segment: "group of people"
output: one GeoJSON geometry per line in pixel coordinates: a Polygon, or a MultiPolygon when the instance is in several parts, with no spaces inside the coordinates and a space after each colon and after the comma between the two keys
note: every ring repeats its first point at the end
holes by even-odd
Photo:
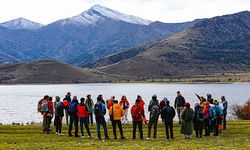
{"type": "MultiPolygon", "coordinates": [[[[212,131],[216,137],[222,128],[222,122],[224,130],[226,128],[227,102],[224,96],[220,97],[222,101],[220,105],[218,100],[213,100],[211,94],[207,94],[207,99],[196,94],[200,102],[194,105],[194,111],[190,106],[190,105],[181,94],[178,90],[177,92],[177,96],[175,100],[174,107],[170,106],[170,101],[165,97],[160,101],[158,100],[156,95],[153,95],[151,100],[148,105],[149,119],[146,119],[144,107],[145,103],[140,95],[138,95],[133,106],[131,107],[130,112],[132,117],[133,131],[133,139],[136,139],[136,130],[139,129],[140,137],[143,140],[143,123],[148,124],[148,130],[147,139],[151,139],[151,130],[153,126],[153,138],[156,138],[158,122],[160,115],[165,128],[166,138],[174,139],[173,128],[173,121],[177,111],[179,122],[181,125],[181,134],[184,134],[186,140],[190,138],[193,130],[195,130],[197,138],[201,138],[203,129],[205,129],[205,136],[209,136],[212,131]]],[[[122,128],[123,124],[128,124],[128,115],[130,106],[129,102],[125,96],[122,96],[120,101],[116,100],[114,95],[111,98],[105,101],[102,95],[98,95],[95,105],[91,95],[87,95],[86,98],[81,97],[79,102],[77,96],[73,96],[71,100],[71,94],[69,91],[62,101],[61,101],[59,96],[56,96],[54,102],[52,102],[52,97],[45,95],[38,103],[37,109],[39,113],[41,113],[43,117],[43,133],[51,133],[50,126],[52,118],[54,117],[54,124],[56,128],[56,135],[62,135],[62,120],[65,113],[66,119],[66,123],[68,126],[68,136],[73,136],[72,129],[74,124],[74,136],[79,138],[78,127],[80,123],[80,127],[81,137],[85,139],[83,125],[85,128],[89,138],[93,138],[88,125],[94,125],[93,116],[95,116],[95,120],[98,139],[102,139],[100,128],[102,126],[104,130],[105,139],[110,139],[107,128],[107,122],[105,118],[106,113],[110,114],[108,119],[111,123],[113,130],[114,139],[117,139],[116,126],[118,126],[121,139],[125,139],[122,128]]]]}

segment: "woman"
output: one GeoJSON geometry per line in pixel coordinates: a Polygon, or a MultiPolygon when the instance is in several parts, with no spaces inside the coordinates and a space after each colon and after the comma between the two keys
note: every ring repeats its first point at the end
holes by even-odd
{"type": "Polygon", "coordinates": [[[192,134],[193,126],[193,122],[194,112],[192,108],[190,108],[190,104],[189,103],[185,103],[184,106],[184,108],[182,112],[181,113],[181,120],[182,118],[181,125],[181,129],[180,133],[183,134],[184,134],[185,139],[190,139],[192,134]]]}
{"type": "Polygon", "coordinates": [[[205,135],[203,136],[210,136],[210,128],[211,120],[209,116],[210,116],[210,103],[208,102],[205,103],[204,112],[204,119],[205,131],[205,135]]]}
{"type": "Polygon", "coordinates": [[[122,107],[125,113],[124,114],[122,117],[122,123],[125,124],[125,123],[128,124],[128,116],[127,118],[128,113],[128,109],[130,105],[129,104],[128,100],[127,100],[126,96],[122,96],[122,97],[119,103],[122,107]]]}
{"type": "Polygon", "coordinates": [[[194,129],[196,133],[196,138],[202,138],[202,132],[204,124],[204,114],[203,109],[197,102],[194,107],[195,111],[195,113],[193,121],[194,125],[194,129]]]}

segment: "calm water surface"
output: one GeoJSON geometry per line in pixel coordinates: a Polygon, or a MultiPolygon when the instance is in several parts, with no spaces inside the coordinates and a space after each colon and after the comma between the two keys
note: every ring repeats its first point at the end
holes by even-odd
{"type": "Polygon", "coordinates": [[[212,94],[215,99],[219,99],[221,95],[225,95],[230,104],[238,103],[241,104],[248,100],[250,97],[250,83],[221,84],[172,84],[150,83],[143,83],[115,84],[112,83],[108,84],[76,84],[54,85],[0,85],[0,123],[7,124],[14,122],[25,123],[32,121],[41,122],[42,119],[40,115],[36,110],[37,103],[43,96],[47,94],[53,96],[53,98],[58,95],[62,98],[64,97],[67,91],[71,91],[73,97],[75,94],[79,98],[88,94],[91,94],[94,99],[100,94],[104,95],[105,100],[113,95],[120,100],[121,95],[126,95],[130,103],[133,104],[137,95],[141,95],[146,104],[145,109],[151,99],[152,95],[156,94],[159,100],[166,96],[170,101],[172,106],[176,95],[176,91],[180,90],[185,99],[190,102],[192,106],[198,101],[194,93],[197,93],[204,96],[208,93],[212,94]]]}

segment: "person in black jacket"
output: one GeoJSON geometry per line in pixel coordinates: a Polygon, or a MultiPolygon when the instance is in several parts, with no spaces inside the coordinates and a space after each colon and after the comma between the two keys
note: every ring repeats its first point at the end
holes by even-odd
{"type": "Polygon", "coordinates": [[[165,122],[166,136],[167,139],[169,139],[169,129],[170,131],[170,135],[171,139],[174,139],[173,132],[173,120],[176,114],[174,108],[170,106],[170,103],[167,99],[166,102],[166,106],[162,108],[161,113],[161,115],[165,122]]]}
{"type": "Polygon", "coordinates": [[[223,109],[223,130],[226,130],[226,119],[227,113],[228,103],[226,99],[225,100],[225,96],[221,96],[222,103],[224,108],[223,109]]]}
{"type": "Polygon", "coordinates": [[[79,120],[77,114],[77,107],[79,104],[77,97],[78,96],[74,96],[72,101],[69,104],[68,113],[70,117],[69,127],[68,132],[68,136],[73,136],[71,132],[72,130],[73,124],[74,122],[75,130],[75,137],[79,137],[78,132],[78,124],[79,120]]]}
{"type": "MultiPolygon", "coordinates": [[[[68,102],[68,105],[71,101],[71,92],[67,92],[67,95],[66,93],[64,100],[65,98],[68,102]]],[[[67,126],[69,122],[69,117],[68,110],[69,109],[65,108],[66,122],[67,126]]]]}
{"type": "Polygon", "coordinates": [[[194,122],[194,129],[196,133],[196,138],[202,138],[202,132],[204,125],[204,112],[202,107],[197,103],[196,103],[194,107],[195,110],[194,115],[193,124],[194,122]]]}
{"type": "Polygon", "coordinates": [[[56,101],[54,102],[55,116],[54,124],[56,127],[56,135],[64,135],[61,133],[62,123],[62,119],[64,115],[64,106],[62,102],[60,101],[60,97],[58,96],[56,96],[56,101]]]}
{"type": "Polygon", "coordinates": [[[176,97],[174,106],[177,111],[178,114],[179,124],[181,124],[181,112],[184,108],[185,102],[185,98],[181,95],[180,91],[177,91],[177,97],[176,97]]]}

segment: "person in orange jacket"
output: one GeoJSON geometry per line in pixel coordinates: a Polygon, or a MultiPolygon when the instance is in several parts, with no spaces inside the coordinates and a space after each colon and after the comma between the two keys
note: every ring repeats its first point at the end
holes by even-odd
{"type": "Polygon", "coordinates": [[[123,131],[122,127],[121,118],[124,114],[124,111],[120,104],[119,105],[117,100],[113,100],[113,104],[114,102],[113,106],[111,106],[109,110],[109,114],[111,117],[110,116],[112,123],[114,138],[115,139],[117,139],[116,128],[116,126],[117,124],[120,132],[121,139],[125,139],[125,137],[123,135],[123,131]]]}
{"type": "Polygon", "coordinates": [[[124,125],[124,123],[128,124],[128,116],[127,118],[128,113],[128,109],[130,105],[126,97],[127,96],[122,96],[122,97],[119,103],[123,109],[125,113],[124,114],[122,118],[122,122],[124,125]]]}

